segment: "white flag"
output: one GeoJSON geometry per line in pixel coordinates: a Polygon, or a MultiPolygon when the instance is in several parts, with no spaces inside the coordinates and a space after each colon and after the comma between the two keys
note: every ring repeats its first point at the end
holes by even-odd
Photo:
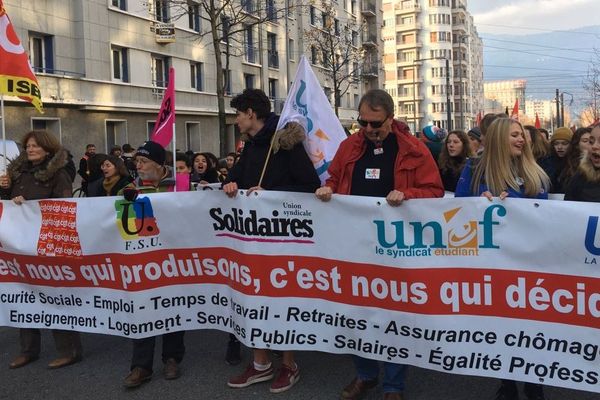
{"type": "Polygon", "coordinates": [[[307,136],[304,145],[323,184],[328,177],[327,170],[341,142],[347,137],[343,128],[306,58],[302,55],[293,84],[288,94],[277,128],[282,128],[288,121],[295,121],[300,123],[306,128],[307,136]]]}

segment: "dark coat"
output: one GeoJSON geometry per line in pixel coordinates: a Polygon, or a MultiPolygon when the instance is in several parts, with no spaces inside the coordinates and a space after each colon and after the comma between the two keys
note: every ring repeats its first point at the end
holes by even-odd
{"type": "Polygon", "coordinates": [[[18,196],[22,196],[27,200],[34,200],[52,198],[64,198],[71,197],[72,193],[72,183],[71,178],[66,168],[68,160],[67,152],[62,148],[54,156],[35,166],[27,160],[27,156],[26,152],[21,153],[18,158],[9,164],[8,171],[11,181],[11,187],[1,193],[3,199],[11,199],[18,196]]]}
{"type": "Polygon", "coordinates": [[[129,176],[125,176],[120,179],[113,187],[108,194],[103,186],[104,178],[101,178],[89,183],[88,188],[88,192],[87,197],[96,197],[111,196],[115,196],[124,188],[130,184],[134,180],[129,176]]]}
{"type": "MultiPolygon", "coordinates": [[[[320,185],[320,180],[310,159],[302,143],[302,137],[286,138],[294,141],[288,150],[281,148],[275,153],[271,154],[261,186],[263,189],[296,192],[314,192],[320,185]]],[[[246,142],[239,160],[229,172],[226,182],[236,182],[240,189],[248,189],[258,185],[263,168],[269,151],[271,140],[274,134],[279,118],[272,112],[265,121],[264,127],[246,142]]],[[[282,139],[287,135],[284,129],[281,137],[282,139]]]]}

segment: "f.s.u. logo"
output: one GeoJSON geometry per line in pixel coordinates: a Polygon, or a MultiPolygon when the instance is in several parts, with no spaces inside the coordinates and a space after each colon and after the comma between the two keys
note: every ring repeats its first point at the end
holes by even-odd
{"type": "Polygon", "coordinates": [[[117,224],[121,237],[125,240],[130,240],[145,237],[155,236],[159,234],[159,229],[154,216],[151,202],[148,197],[140,197],[135,202],[131,202],[124,200],[119,200],[115,201],[115,208],[117,212],[117,224]]]}
{"type": "Polygon", "coordinates": [[[596,247],[595,240],[596,236],[598,227],[598,222],[599,216],[592,216],[588,218],[588,222],[587,227],[585,239],[585,246],[588,252],[596,256],[600,256],[600,247],[596,247]]]}

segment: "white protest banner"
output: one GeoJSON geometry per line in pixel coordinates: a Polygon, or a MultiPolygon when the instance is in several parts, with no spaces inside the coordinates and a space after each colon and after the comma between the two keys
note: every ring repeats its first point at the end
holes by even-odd
{"type": "Polygon", "coordinates": [[[177,330],[216,329],[236,333],[242,342],[252,347],[348,353],[454,373],[504,378],[599,392],[600,248],[597,204],[518,199],[490,202],[485,198],[411,200],[398,207],[389,207],[383,199],[335,195],[329,203],[322,203],[309,194],[266,192],[230,199],[218,190],[142,195],[133,204],[118,197],[30,201],[21,206],[3,201],[0,222],[0,325],[75,330],[139,338],[177,330]]]}

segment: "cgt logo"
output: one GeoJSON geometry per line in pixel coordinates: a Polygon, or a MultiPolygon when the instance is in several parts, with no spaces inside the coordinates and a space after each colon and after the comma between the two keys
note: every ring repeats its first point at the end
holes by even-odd
{"type": "Polygon", "coordinates": [[[479,256],[479,249],[499,249],[499,246],[494,243],[493,228],[501,223],[493,218],[506,216],[506,209],[501,205],[492,205],[485,210],[481,221],[473,220],[465,221],[460,218],[461,207],[443,212],[443,223],[436,221],[423,222],[419,221],[412,222],[396,221],[391,222],[392,229],[386,228],[386,222],[381,220],[373,221],[377,229],[377,237],[379,246],[376,246],[376,254],[394,257],[455,256],[479,256]]]}
{"type": "Polygon", "coordinates": [[[121,236],[126,242],[126,249],[136,250],[161,245],[156,237],[160,232],[156,220],[154,216],[151,202],[148,197],[140,197],[134,203],[123,199],[115,201],[115,208],[117,212],[117,219],[116,223],[121,236]]]}

